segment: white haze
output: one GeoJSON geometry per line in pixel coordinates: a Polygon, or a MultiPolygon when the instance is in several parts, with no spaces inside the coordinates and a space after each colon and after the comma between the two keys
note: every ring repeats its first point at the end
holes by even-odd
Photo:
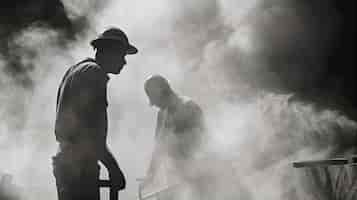
{"type": "MultiPolygon", "coordinates": [[[[67,51],[57,47],[55,41],[58,36],[56,32],[40,29],[28,29],[18,36],[17,41],[25,47],[37,49],[40,54],[34,58],[23,58],[22,62],[34,62],[36,67],[32,74],[35,85],[33,92],[9,86],[4,89],[1,95],[2,112],[6,113],[6,107],[17,106],[26,114],[22,117],[25,124],[13,130],[12,116],[20,117],[14,113],[1,118],[0,149],[1,161],[0,172],[7,172],[14,175],[15,181],[23,190],[26,200],[47,200],[56,199],[56,190],[52,173],[51,157],[56,151],[56,144],[53,132],[56,90],[63,74],[68,67],[83,58],[92,57],[94,53],[88,44],[90,40],[107,27],[118,26],[128,33],[130,41],[139,48],[139,54],[127,57],[127,65],[119,76],[112,76],[108,87],[109,108],[109,144],[127,178],[128,184],[126,190],[120,193],[120,199],[136,199],[138,184],[135,180],[144,176],[149,163],[154,142],[154,130],[157,110],[149,106],[143,88],[144,79],[151,74],[161,74],[169,79],[175,89],[180,93],[191,97],[201,104],[206,114],[211,139],[206,150],[216,166],[205,170],[217,176],[213,199],[237,199],[241,194],[235,186],[240,187],[254,199],[281,200],[290,198],[291,190],[299,187],[298,179],[293,178],[297,170],[292,168],[291,163],[294,159],[316,158],[327,154],[335,136],[334,127],[340,127],[340,134],[349,134],[357,129],[356,123],[333,111],[316,111],[312,106],[290,102],[291,96],[261,91],[254,81],[271,75],[258,72],[265,67],[254,53],[260,49],[259,42],[254,36],[254,28],[241,21],[259,1],[227,0],[205,0],[189,1],[160,0],[144,1],[135,0],[127,1],[109,1],[100,12],[90,13],[91,27],[86,36],[81,36],[67,51]],[[315,134],[325,139],[320,143],[307,139],[315,134]],[[232,66],[239,72],[237,76],[231,77],[232,66]]],[[[92,1],[83,1],[63,0],[66,6],[75,17],[96,3],[92,1]]],[[[192,166],[192,170],[202,170],[202,166],[192,166]]],[[[6,81],[6,77],[1,76],[2,81],[6,81]]],[[[275,80],[270,80],[273,86],[275,80]]]]}

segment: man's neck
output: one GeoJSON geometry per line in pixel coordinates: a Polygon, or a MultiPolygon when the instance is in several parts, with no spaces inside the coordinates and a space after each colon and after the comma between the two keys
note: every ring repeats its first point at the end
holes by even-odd
{"type": "Polygon", "coordinates": [[[95,57],[96,58],[87,58],[87,59],[92,61],[96,63],[106,74],[107,76],[107,80],[109,80],[110,79],[109,74],[105,69],[105,67],[103,67],[103,66],[99,60],[95,57]]]}
{"type": "Polygon", "coordinates": [[[101,62],[101,59],[96,56],[95,57],[93,60],[100,66],[100,67],[106,74],[110,74],[109,73],[106,69],[105,64],[104,66],[103,62],[101,62]]]}
{"type": "Polygon", "coordinates": [[[176,93],[172,93],[170,96],[169,105],[168,103],[167,110],[170,112],[175,112],[177,108],[180,103],[180,99],[178,95],[176,93]]]}

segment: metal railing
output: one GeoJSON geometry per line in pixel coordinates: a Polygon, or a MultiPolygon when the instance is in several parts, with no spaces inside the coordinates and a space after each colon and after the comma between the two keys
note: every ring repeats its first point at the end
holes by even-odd
{"type": "Polygon", "coordinates": [[[301,161],[293,162],[293,167],[297,168],[310,167],[321,167],[325,166],[342,165],[357,165],[357,156],[352,156],[349,158],[335,158],[331,159],[313,160],[301,161]]]}
{"type": "Polygon", "coordinates": [[[339,158],[316,160],[310,160],[294,162],[292,163],[294,168],[300,168],[305,169],[301,175],[306,180],[302,186],[307,194],[313,195],[314,199],[323,200],[353,200],[357,199],[357,156],[353,156],[346,158],[339,158]]]}

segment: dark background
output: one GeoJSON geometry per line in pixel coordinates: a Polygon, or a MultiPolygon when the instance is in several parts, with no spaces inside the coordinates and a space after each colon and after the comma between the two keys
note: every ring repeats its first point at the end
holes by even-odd
{"type": "Polygon", "coordinates": [[[356,44],[356,25],[355,21],[356,17],[356,5],[355,1],[323,0],[315,0],[311,1],[307,0],[296,0],[296,5],[308,8],[306,12],[309,19],[310,23],[316,27],[313,40],[305,46],[300,46],[298,44],[290,50],[289,49],[280,54],[272,55],[269,61],[275,63],[285,59],[295,59],[307,64],[301,66],[301,73],[291,73],[289,69],[279,68],[274,69],[284,84],[287,90],[295,92],[299,98],[322,106],[340,110],[353,119],[357,121],[356,76],[356,60],[355,56],[356,44]],[[313,50],[318,51],[323,51],[321,55],[308,57],[305,53],[313,50]],[[321,43],[323,49],[314,48],[321,43]],[[298,84],[298,82],[304,82],[304,84],[298,84]],[[316,67],[318,65],[322,67],[316,67]]]}
{"type": "MultiPolygon", "coordinates": [[[[355,15],[356,9],[355,1],[321,0],[268,0],[258,3],[258,5],[247,17],[248,24],[253,24],[258,31],[259,38],[263,48],[260,52],[260,56],[268,69],[263,69],[268,71],[274,79],[279,82],[278,86],[272,86],[270,89],[278,88],[280,92],[293,93],[295,99],[308,103],[312,103],[317,108],[322,110],[327,109],[337,110],[355,120],[357,119],[356,90],[356,77],[355,55],[356,45],[355,40],[356,34],[355,15]]],[[[269,84],[263,82],[263,87],[269,84]]]]}

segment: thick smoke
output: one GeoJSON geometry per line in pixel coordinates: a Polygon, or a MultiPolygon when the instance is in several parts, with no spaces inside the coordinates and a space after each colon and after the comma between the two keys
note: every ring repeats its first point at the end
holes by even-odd
{"type": "Polygon", "coordinates": [[[1,8],[2,17],[1,18],[1,38],[0,42],[2,47],[0,52],[3,61],[5,62],[1,68],[3,73],[8,74],[13,79],[14,83],[26,87],[31,87],[33,83],[32,82],[30,72],[36,67],[32,62],[25,63],[21,63],[23,57],[30,59],[37,56],[36,54],[41,53],[25,47],[23,42],[20,43],[16,42],[16,38],[24,32],[29,32],[26,29],[34,27],[43,27],[44,31],[48,29],[53,29],[64,34],[64,40],[73,38],[77,31],[74,27],[72,21],[68,18],[63,5],[59,0],[53,0],[51,1],[5,1],[3,6],[1,8]]]}
{"type": "MultiPolygon", "coordinates": [[[[57,151],[53,130],[56,88],[65,70],[80,59],[93,56],[88,42],[105,28],[113,25],[121,27],[129,35],[129,39],[139,48],[139,55],[127,57],[128,64],[118,77],[111,77],[109,88],[109,144],[127,176],[128,189],[120,193],[121,199],[136,199],[138,183],[134,179],[144,177],[150,159],[153,143],[156,114],[154,108],[150,108],[143,91],[144,80],[149,75],[158,73],[168,78],[178,93],[192,97],[202,105],[207,118],[210,137],[200,162],[192,164],[191,172],[209,175],[206,182],[212,183],[207,199],[236,199],[240,197],[247,199],[308,199],[302,188],[299,172],[293,169],[290,163],[296,159],[310,159],[349,154],[354,150],[355,144],[356,123],[334,109],[344,108],[349,106],[331,106],[313,98],[313,93],[328,95],[327,90],[342,80],[330,74],[327,87],[316,87],[325,76],[326,55],[331,54],[328,50],[339,27],[340,16],[332,4],[326,4],[322,7],[300,1],[267,1],[205,0],[191,1],[157,0],[145,2],[139,0],[123,1],[80,1],[66,0],[47,5],[59,5],[60,22],[42,14],[43,18],[8,17],[15,28],[1,37],[1,54],[0,65],[2,70],[1,83],[3,87],[1,115],[0,156],[7,159],[0,164],[0,171],[11,173],[27,195],[27,199],[55,199],[56,192],[52,175],[50,157],[57,151]],[[308,103],[300,102],[301,95],[308,103]]],[[[50,8],[42,7],[50,1],[39,1],[38,5],[25,9],[30,3],[24,3],[23,9],[33,12],[50,11],[50,8]]],[[[189,191],[185,198],[197,200],[189,191]]],[[[339,105],[341,101],[330,100],[339,105]]],[[[339,95],[331,95],[332,100],[339,95]]],[[[3,9],[9,13],[11,8],[3,9]]]]}
{"type": "MultiPolygon", "coordinates": [[[[65,50],[70,47],[72,42],[87,29],[89,25],[86,13],[80,13],[77,15],[70,17],[62,2],[58,0],[53,0],[49,1],[5,1],[0,9],[2,15],[0,19],[0,66],[1,74],[0,85],[2,89],[1,102],[4,106],[0,109],[2,116],[1,122],[7,122],[2,125],[3,138],[7,135],[3,133],[11,132],[12,139],[19,142],[23,136],[18,135],[18,130],[23,130],[26,122],[26,117],[29,106],[27,105],[32,97],[33,93],[40,82],[47,77],[49,72],[54,64],[48,66],[44,66],[37,61],[46,55],[52,57],[57,54],[55,51],[65,50]],[[50,52],[46,51],[50,48],[50,52]]],[[[7,140],[0,140],[0,146],[6,146],[7,140]]],[[[48,61],[59,62],[56,60],[47,58],[48,61]]]]}
{"type": "MultiPolygon", "coordinates": [[[[57,84],[58,75],[53,73],[54,69],[72,64],[70,56],[64,52],[71,47],[78,37],[84,37],[88,31],[88,12],[95,12],[101,7],[92,7],[84,12],[73,14],[75,10],[66,8],[60,0],[45,1],[4,1],[0,10],[2,14],[0,20],[0,66],[1,74],[0,84],[2,91],[0,98],[2,106],[0,110],[1,116],[0,125],[1,129],[0,136],[0,153],[2,160],[0,167],[0,173],[6,172],[14,175],[13,180],[24,192],[29,199],[49,198],[54,197],[53,179],[50,175],[50,157],[55,153],[55,144],[52,135],[55,88],[57,84]],[[43,171],[47,171],[45,177],[43,171]]],[[[1,192],[1,196],[7,194],[1,192]]]]}

